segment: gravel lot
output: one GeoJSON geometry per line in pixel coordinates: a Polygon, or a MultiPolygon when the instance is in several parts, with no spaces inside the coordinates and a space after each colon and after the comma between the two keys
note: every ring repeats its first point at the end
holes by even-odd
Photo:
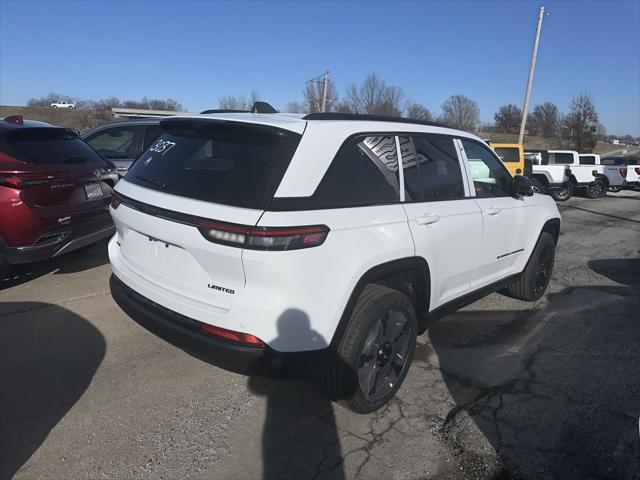
{"type": "Polygon", "coordinates": [[[20,270],[18,277],[0,283],[0,479],[135,479],[354,478],[373,479],[474,478],[603,478],[640,479],[640,193],[622,192],[597,201],[577,197],[560,206],[563,224],[553,279],[545,298],[533,305],[494,294],[445,318],[420,337],[415,361],[398,397],[387,408],[372,415],[355,415],[331,403],[305,381],[272,381],[233,374],[203,362],[151,334],[130,319],[115,305],[108,291],[109,266],[104,242],[54,261],[20,270]]]}

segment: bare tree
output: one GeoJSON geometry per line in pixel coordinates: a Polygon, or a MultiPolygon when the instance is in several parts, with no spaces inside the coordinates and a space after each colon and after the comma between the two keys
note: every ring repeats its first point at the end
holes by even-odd
{"type": "Polygon", "coordinates": [[[527,130],[530,135],[548,137],[546,138],[555,137],[559,134],[559,130],[561,119],[561,115],[556,105],[550,102],[547,102],[541,105],[536,105],[532,113],[529,114],[527,118],[527,130]]]}
{"type": "MultiPolygon", "coordinates": [[[[305,108],[310,112],[322,112],[322,103],[324,95],[324,80],[318,80],[316,81],[307,81],[303,92],[305,108]]],[[[336,105],[338,101],[338,96],[336,88],[332,79],[329,77],[327,84],[326,104],[325,111],[329,112],[334,111],[336,105]]]]}
{"type": "Polygon", "coordinates": [[[242,110],[246,111],[250,110],[255,102],[260,100],[259,95],[255,90],[252,89],[249,100],[245,95],[237,96],[224,96],[218,98],[218,108],[221,109],[238,110],[242,110]]]}
{"type": "Polygon", "coordinates": [[[606,128],[602,123],[598,122],[598,125],[596,135],[598,141],[605,141],[607,137],[607,132],[606,128]]]}
{"type": "Polygon", "coordinates": [[[433,117],[430,111],[424,106],[420,104],[412,102],[408,102],[405,107],[406,113],[406,117],[417,120],[426,121],[433,121],[433,117]]]}
{"type": "Polygon", "coordinates": [[[442,121],[451,126],[462,130],[473,131],[479,123],[480,119],[480,111],[477,102],[472,100],[465,96],[461,95],[453,95],[442,104],[442,121]]]}
{"type": "Polygon", "coordinates": [[[115,97],[111,97],[99,100],[89,100],[72,97],[55,93],[51,93],[39,98],[32,98],[28,100],[27,106],[36,107],[49,107],[51,103],[63,101],[69,103],[74,103],[77,108],[104,111],[109,111],[113,108],[121,107],[126,108],[147,109],[177,111],[183,111],[182,105],[173,99],[149,99],[144,97],[140,100],[127,100],[123,101],[115,97]]]}
{"type": "Polygon", "coordinates": [[[347,104],[352,112],[357,113],[398,116],[402,113],[400,105],[402,99],[404,95],[400,87],[388,85],[375,74],[370,74],[363,82],[360,86],[352,85],[347,89],[347,104]]]}
{"type": "Polygon", "coordinates": [[[289,103],[288,101],[286,108],[286,112],[293,113],[304,113],[305,110],[303,106],[300,102],[296,101],[290,101],[289,103]]]}
{"type": "Polygon", "coordinates": [[[335,111],[341,113],[353,113],[350,106],[349,102],[345,100],[344,100],[342,101],[341,101],[336,104],[335,111]]]}
{"type": "Polygon", "coordinates": [[[591,96],[588,92],[582,92],[572,100],[569,112],[564,119],[564,125],[569,134],[569,142],[578,152],[589,151],[597,144],[597,138],[596,136],[599,124],[597,112],[591,96]]]}
{"type": "Polygon", "coordinates": [[[521,122],[522,112],[520,108],[513,104],[510,104],[501,106],[494,116],[496,131],[504,133],[519,133],[520,124],[521,122]]]}

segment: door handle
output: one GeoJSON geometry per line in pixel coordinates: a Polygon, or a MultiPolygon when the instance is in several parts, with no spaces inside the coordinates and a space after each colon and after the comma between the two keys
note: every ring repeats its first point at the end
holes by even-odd
{"type": "Polygon", "coordinates": [[[424,216],[418,217],[416,218],[416,222],[421,225],[426,225],[433,224],[439,221],[440,217],[437,215],[425,214],[424,216]]]}
{"type": "Polygon", "coordinates": [[[496,215],[500,213],[502,209],[495,207],[492,206],[488,208],[484,211],[489,215],[496,215]]]}

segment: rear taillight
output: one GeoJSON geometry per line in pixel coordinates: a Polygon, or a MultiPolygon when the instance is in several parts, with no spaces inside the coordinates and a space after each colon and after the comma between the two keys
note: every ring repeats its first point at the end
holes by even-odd
{"type": "Polygon", "coordinates": [[[620,167],[619,172],[622,177],[626,177],[627,173],[627,168],[621,168],[620,167]]]}
{"type": "Polygon", "coordinates": [[[260,227],[232,224],[203,219],[197,219],[197,226],[202,235],[209,241],[225,245],[257,250],[281,251],[307,248],[319,246],[324,242],[329,232],[329,228],[323,225],[295,227],[260,227]]]}
{"type": "Polygon", "coordinates": [[[7,186],[13,188],[22,189],[31,186],[60,183],[66,179],[66,175],[62,174],[49,174],[13,172],[0,172],[0,185],[7,186]]]}
{"type": "Polygon", "coordinates": [[[640,175],[640,167],[635,167],[634,169],[636,173],[636,174],[640,175]]]}
{"type": "Polygon", "coordinates": [[[215,337],[236,343],[259,347],[264,347],[264,342],[257,337],[253,335],[245,333],[228,330],[203,323],[202,326],[202,332],[215,337]]]}

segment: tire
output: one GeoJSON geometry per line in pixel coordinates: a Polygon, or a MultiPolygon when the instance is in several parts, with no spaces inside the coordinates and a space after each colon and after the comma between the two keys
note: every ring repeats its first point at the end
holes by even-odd
{"type": "Polygon", "coordinates": [[[552,274],[555,257],[555,241],[552,235],[547,232],[542,232],[527,264],[520,278],[514,283],[507,287],[508,296],[521,300],[530,302],[535,301],[542,297],[546,290],[552,274]]]}
{"type": "Polygon", "coordinates": [[[530,178],[533,192],[536,193],[542,194],[546,194],[546,190],[543,184],[538,179],[532,178],[530,178]]]}
{"type": "Polygon", "coordinates": [[[550,195],[555,201],[559,202],[563,202],[569,199],[573,194],[574,187],[572,183],[567,183],[564,187],[556,188],[552,188],[548,189],[550,195]]]}
{"type": "Polygon", "coordinates": [[[407,374],[415,350],[417,333],[417,321],[414,306],[406,295],[387,287],[375,284],[368,284],[363,290],[355,306],[337,350],[337,354],[331,369],[325,379],[325,387],[333,398],[347,408],[357,413],[370,413],[384,406],[396,393],[407,374]]]}
{"type": "Polygon", "coordinates": [[[607,187],[606,182],[599,178],[596,178],[595,181],[588,185],[585,189],[585,193],[588,198],[593,199],[601,198],[606,196],[607,191],[607,187]]]}

